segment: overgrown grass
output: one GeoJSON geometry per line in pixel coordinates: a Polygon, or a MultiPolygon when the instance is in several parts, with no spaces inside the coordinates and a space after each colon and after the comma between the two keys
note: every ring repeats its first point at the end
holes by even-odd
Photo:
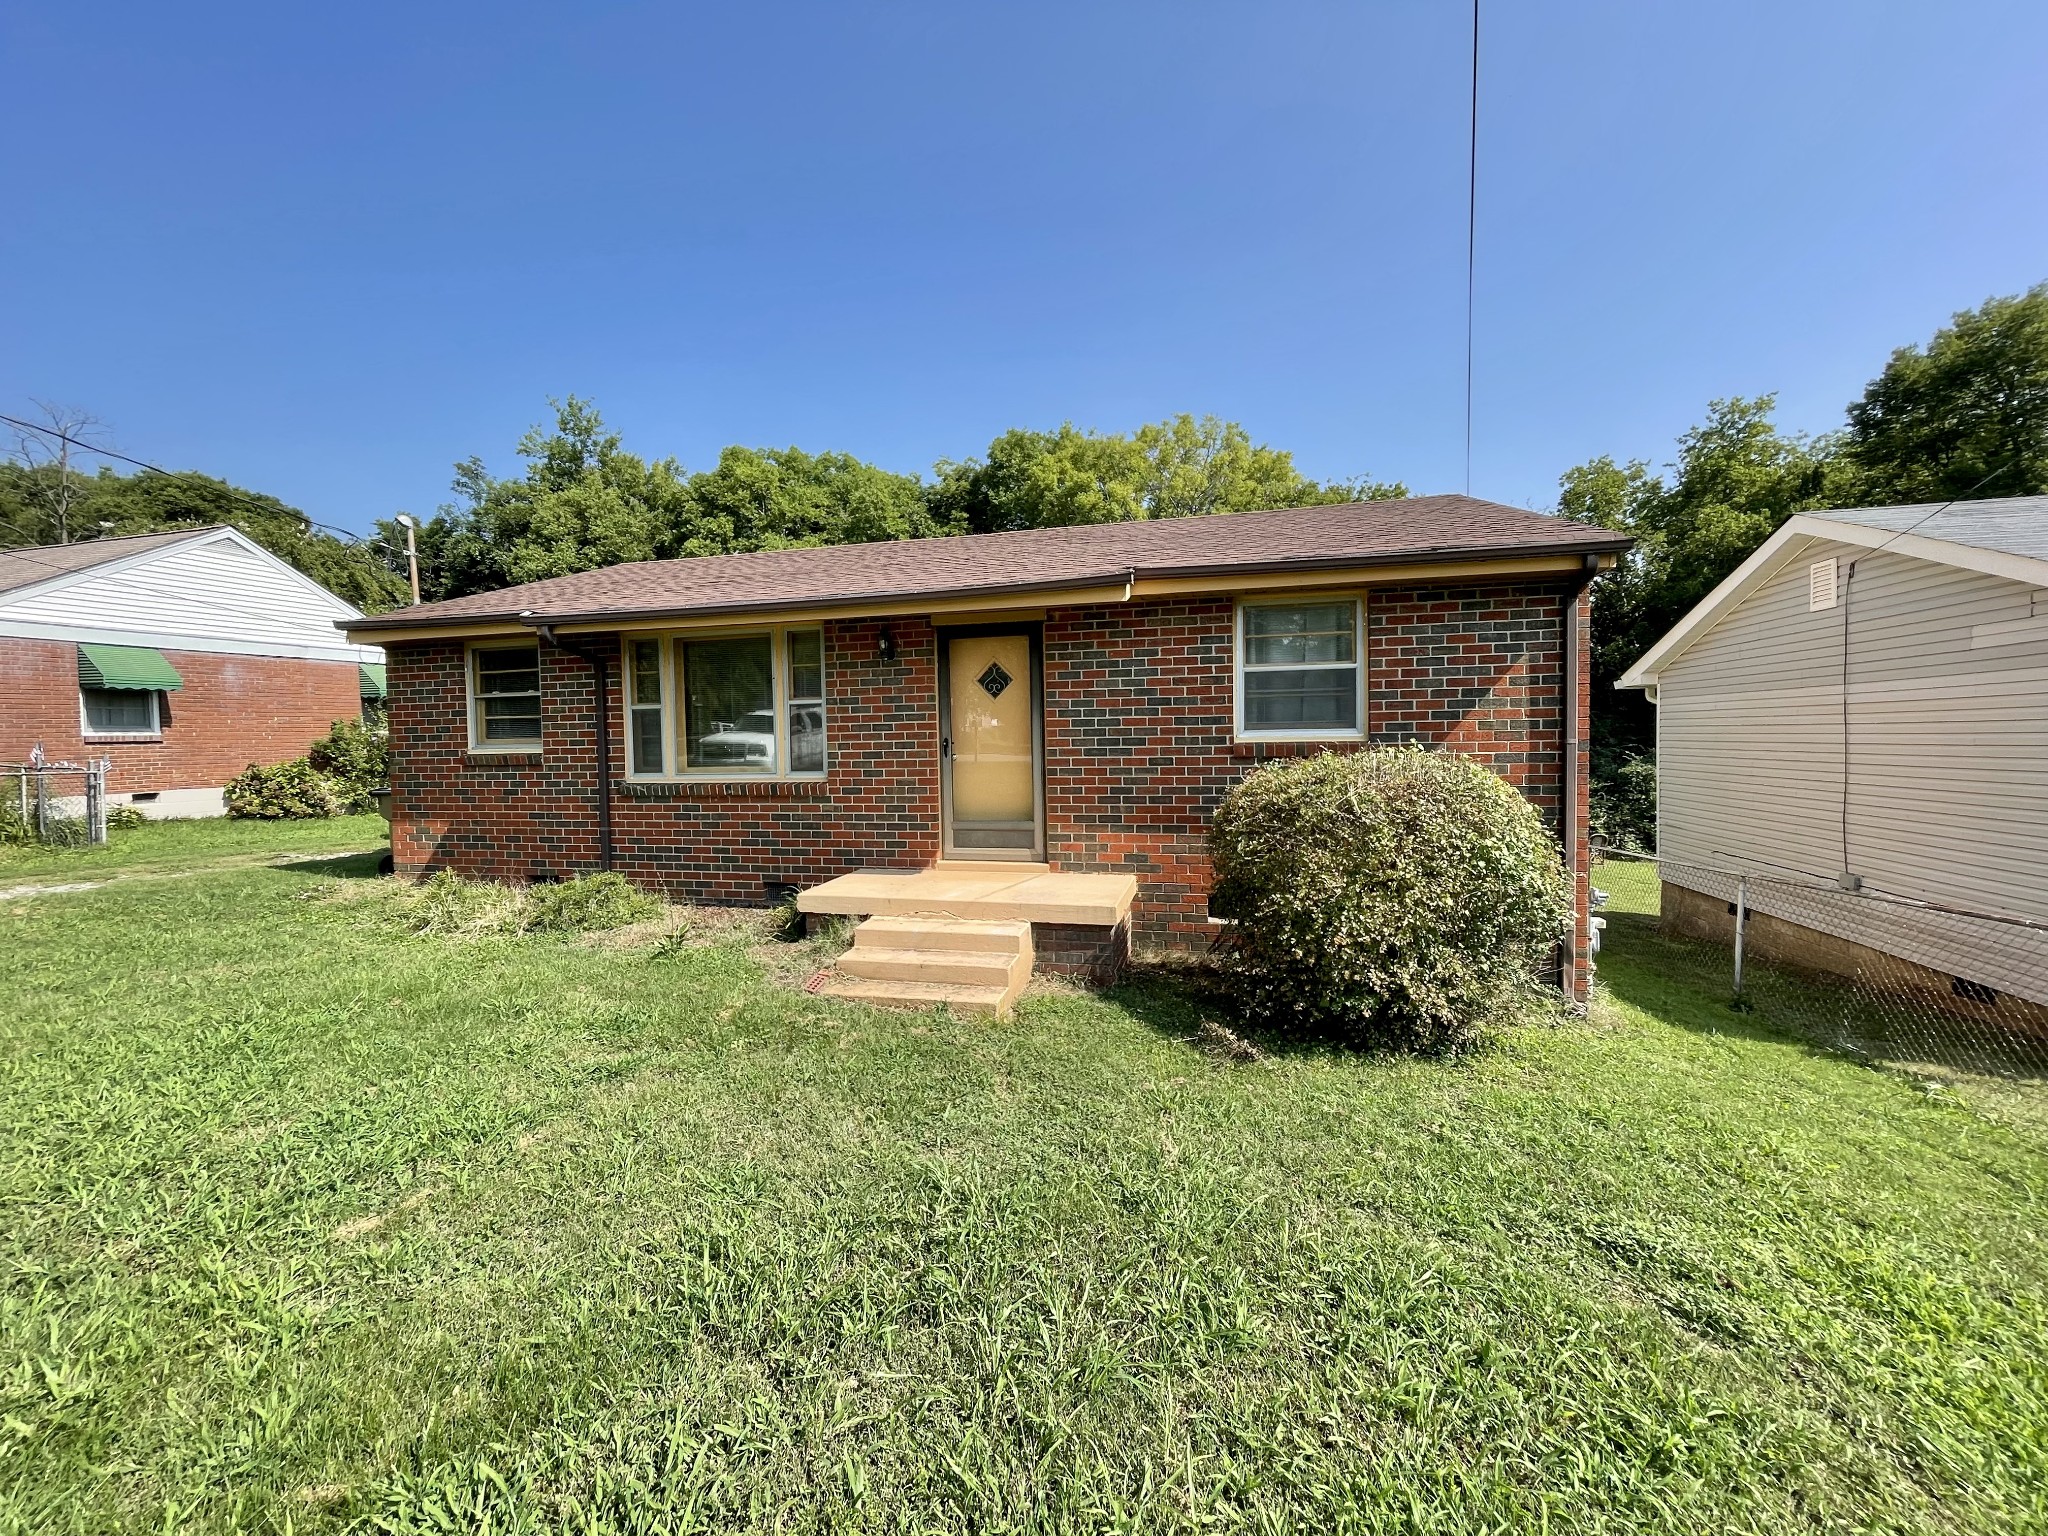
{"type": "Polygon", "coordinates": [[[1778,1037],[1617,957],[1591,1023],[1523,1032],[1458,1063],[1214,1050],[1189,993],[1149,978],[1106,998],[1044,988],[1004,1025],[872,1012],[807,996],[791,984],[821,952],[766,942],[764,917],[646,925],[647,942],[411,931],[406,897],[366,876],[369,858],[330,869],[250,867],[0,905],[0,1524],[12,1529],[739,1530],[2016,1530],[2048,1521],[2048,1266],[2041,1221],[2048,1162],[2022,1131],[1778,1037]]]}

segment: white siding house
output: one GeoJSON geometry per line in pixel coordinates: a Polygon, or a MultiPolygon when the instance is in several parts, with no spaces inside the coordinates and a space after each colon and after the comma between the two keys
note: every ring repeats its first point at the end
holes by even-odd
{"type": "Polygon", "coordinates": [[[104,759],[112,764],[111,798],[159,816],[220,814],[223,788],[246,764],[297,758],[339,718],[357,714],[383,691],[382,648],[350,643],[337,625],[361,617],[358,610],[232,528],[216,527],[0,551],[0,763],[26,763],[40,749],[44,761],[104,759]]]}
{"type": "Polygon", "coordinates": [[[1646,688],[1658,707],[1658,850],[1665,880],[1725,900],[1742,871],[1791,882],[1751,881],[1753,908],[2030,1003],[2048,1005],[2048,933],[1989,917],[2048,923],[2048,497],[1796,515],[1628,671],[1619,686],[1646,688]],[[1932,910],[1963,907],[1987,919],[1932,910]]]}

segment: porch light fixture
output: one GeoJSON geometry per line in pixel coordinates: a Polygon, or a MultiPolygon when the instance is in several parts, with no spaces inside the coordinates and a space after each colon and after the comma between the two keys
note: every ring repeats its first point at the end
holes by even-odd
{"type": "Polygon", "coordinates": [[[891,629],[884,625],[879,632],[877,653],[880,661],[886,663],[895,661],[897,651],[896,644],[891,629]]]}

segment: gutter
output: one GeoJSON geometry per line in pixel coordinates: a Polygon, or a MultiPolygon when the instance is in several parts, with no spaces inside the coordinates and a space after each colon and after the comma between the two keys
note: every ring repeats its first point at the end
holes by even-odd
{"type": "MultiPolygon", "coordinates": [[[[539,635],[551,646],[583,659],[592,669],[593,680],[597,781],[597,812],[600,873],[613,869],[613,842],[610,763],[611,745],[608,670],[609,651],[604,647],[588,648],[557,637],[550,622],[541,621],[532,623],[539,635]]],[[[532,615],[520,615],[522,621],[531,621],[532,615]]]]}
{"type": "MultiPolygon", "coordinates": [[[[1561,768],[1560,843],[1573,893],[1574,929],[1571,950],[1573,961],[1582,965],[1584,956],[1579,953],[1579,839],[1576,815],[1581,786],[1580,758],[1582,747],[1579,716],[1580,675],[1579,638],[1584,622],[1584,595],[1599,572],[1598,556],[1588,553],[1583,572],[1566,591],[1561,617],[1562,667],[1562,688],[1560,736],[1561,768]]],[[[1565,957],[1560,954],[1560,972],[1565,957]]]]}

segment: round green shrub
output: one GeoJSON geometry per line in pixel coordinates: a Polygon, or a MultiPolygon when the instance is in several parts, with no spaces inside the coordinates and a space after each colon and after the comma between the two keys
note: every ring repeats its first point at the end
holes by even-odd
{"type": "Polygon", "coordinates": [[[224,799],[229,817],[261,819],[321,819],[341,814],[342,802],[327,778],[302,759],[265,766],[251,763],[224,788],[224,799]]]}
{"type": "Polygon", "coordinates": [[[372,792],[388,784],[388,731],[383,723],[369,724],[351,718],[332,722],[330,733],[309,747],[306,760],[313,769],[328,778],[346,813],[365,813],[377,809],[372,792]]]}
{"type": "Polygon", "coordinates": [[[1291,1033],[1337,1038],[1347,1043],[1437,1053],[1472,1045],[1486,1020],[1515,1005],[1570,927],[1571,905],[1563,862],[1539,815],[1515,789],[1473,761],[1412,747],[1319,755],[1256,769],[1223,800],[1209,837],[1216,878],[1212,911],[1235,922],[1223,962],[1227,984],[1248,1018],[1291,1033]]]}

